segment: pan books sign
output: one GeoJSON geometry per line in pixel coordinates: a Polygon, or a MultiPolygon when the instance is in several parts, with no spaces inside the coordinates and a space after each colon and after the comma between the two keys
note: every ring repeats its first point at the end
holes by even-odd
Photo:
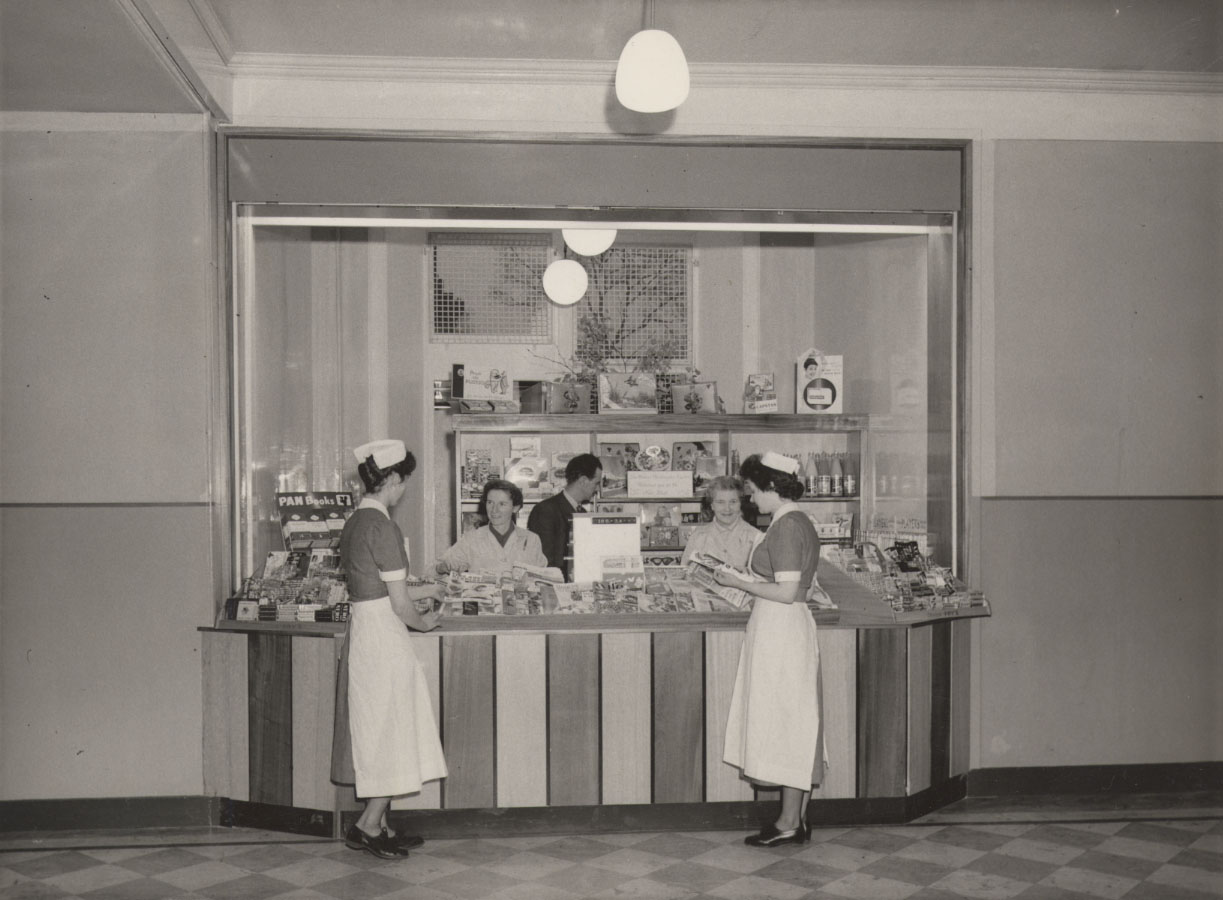
{"type": "Polygon", "coordinates": [[[318,548],[336,548],[346,520],[355,508],[353,496],[350,492],[288,492],[276,494],[276,501],[286,550],[302,550],[318,548]]]}

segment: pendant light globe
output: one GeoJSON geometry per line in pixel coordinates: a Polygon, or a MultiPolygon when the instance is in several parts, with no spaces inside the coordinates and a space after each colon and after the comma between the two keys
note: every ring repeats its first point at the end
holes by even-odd
{"type": "Polygon", "coordinates": [[[588,276],[584,267],[575,260],[567,259],[553,261],[545,270],[542,279],[543,289],[551,301],[561,306],[571,306],[581,299],[588,287],[588,276]]]}
{"type": "Polygon", "coordinates": [[[618,62],[615,78],[615,90],[618,101],[630,110],[647,113],[663,112],[677,108],[687,97],[690,85],[689,72],[685,55],[677,40],[667,32],[656,29],[645,29],[633,35],[623,49],[618,62]]]}
{"type": "Polygon", "coordinates": [[[567,246],[574,252],[583,256],[596,256],[606,251],[615,241],[617,233],[615,229],[573,228],[562,229],[562,236],[567,246]]]}

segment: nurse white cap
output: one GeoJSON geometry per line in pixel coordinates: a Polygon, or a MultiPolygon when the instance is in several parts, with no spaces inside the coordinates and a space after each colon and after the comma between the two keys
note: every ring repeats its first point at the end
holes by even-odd
{"type": "Polygon", "coordinates": [[[386,470],[401,462],[406,458],[407,452],[404,444],[401,440],[391,439],[384,439],[370,442],[355,448],[353,452],[357,459],[358,463],[363,463],[372,456],[377,467],[382,470],[386,470]]]}
{"type": "Polygon", "coordinates": [[[799,471],[800,465],[796,459],[771,451],[767,451],[761,457],[761,463],[765,466],[772,469],[794,475],[799,471]]]}

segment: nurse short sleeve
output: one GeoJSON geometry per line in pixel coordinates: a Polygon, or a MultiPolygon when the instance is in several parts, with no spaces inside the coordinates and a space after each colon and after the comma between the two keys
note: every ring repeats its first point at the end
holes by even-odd
{"type": "Polygon", "coordinates": [[[779,583],[799,582],[808,588],[812,582],[818,562],[819,543],[813,527],[803,514],[781,515],[770,529],[752,557],[752,567],[756,574],[779,583]]]}

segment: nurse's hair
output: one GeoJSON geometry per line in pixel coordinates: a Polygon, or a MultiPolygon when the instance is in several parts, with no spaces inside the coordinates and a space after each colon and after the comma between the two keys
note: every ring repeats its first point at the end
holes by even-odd
{"type": "Polygon", "coordinates": [[[524,496],[520,487],[516,484],[507,480],[499,479],[491,479],[484,484],[477,508],[477,515],[480,520],[481,525],[488,524],[487,505],[487,500],[490,493],[495,490],[503,491],[509,495],[514,511],[511,518],[513,522],[517,522],[517,510],[521,508],[524,502],[524,496]]]}
{"type": "Polygon", "coordinates": [[[751,481],[754,486],[763,491],[775,491],[783,500],[799,500],[804,494],[804,484],[802,479],[793,474],[765,465],[761,460],[761,455],[755,454],[747,458],[741,465],[739,474],[746,481],[751,481]]]}
{"type": "Polygon", "coordinates": [[[405,459],[385,468],[379,467],[373,455],[368,456],[365,460],[358,463],[358,473],[367,493],[375,493],[384,487],[392,475],[399,474],[404,481],[415,471],[416,461],[411,451],[405,451],[405,459]]]}

